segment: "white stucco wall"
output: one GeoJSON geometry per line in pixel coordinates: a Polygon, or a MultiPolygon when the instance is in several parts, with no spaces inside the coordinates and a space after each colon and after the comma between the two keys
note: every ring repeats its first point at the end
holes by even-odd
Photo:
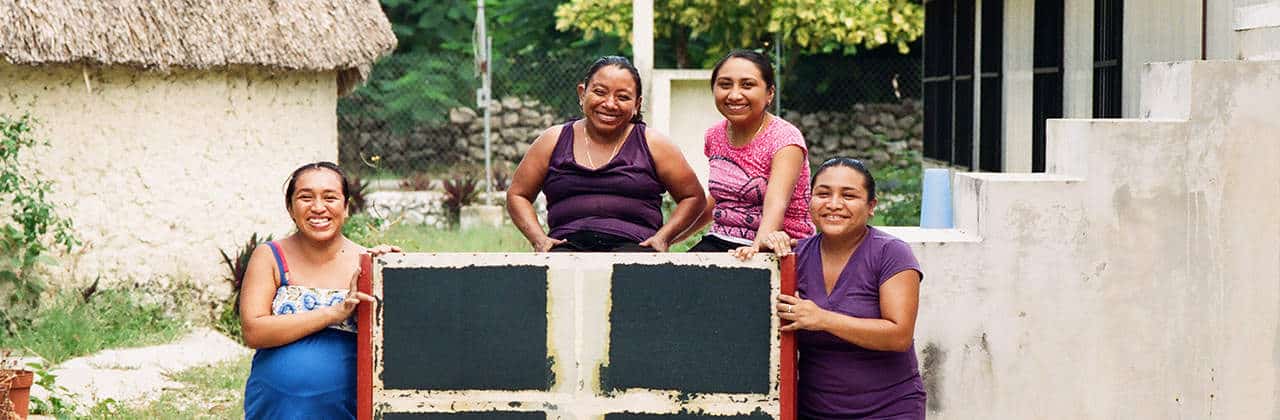
{"type": "Polygon", "coordinates": [[[912,243],[926,273],[915,342],[928,388],[931,419],[1186,418],[1209,419],[1275,418],[1280,412],[1280,170],[1280,119],[1280,62],[1188,62],[1149,65],[1145,100],[1142,112],[1155,120],[1057,120],[1049,122],[1047,174],[958,174],[955,178],[956,230],[890,229],[912,243]]]}
{"type": "Polygon", "coordinates": [[[654,71],[653,89],[651,102],[653,111],[652,119],[653,127],[670,136],[672,140],[680,149],[696,173],[702,186],[706,189],[709,169],[709,164],[704,152],[704,131],[715,123],[724,119],[715,106],[714,97],[710,85],[711,70],[706,69],[692,70],[681,70],[659,69],[654,71]]]}
{"type": "Polygon", "coordinates": [[[306,162],[337,159],[336,73],[269,72],[253,69],[202,72],[177,70],[167,74],[133,69],[68,66],[29,67],[0,64],[0,113],[14,114],[29,113],[40,120],[37,136],[53,143],[34,157],[45,175],[57,183],[54,200],[66,206],[62,213],[70,217],[84,246],[73,255],[65,256],[53,279],[56,284],[71,285],[89,281],[101,273],[105,282],[189,277],[200,284],[220,284],[225,269],[221,265],[218,249],[232,250],[255,232],[279,236],[293,229],[283,204],[283,182],[291,170],[306,162]]]}

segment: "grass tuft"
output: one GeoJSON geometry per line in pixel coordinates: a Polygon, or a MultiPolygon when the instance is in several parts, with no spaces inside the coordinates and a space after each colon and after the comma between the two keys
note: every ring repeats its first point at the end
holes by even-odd
{"type": "Polygon", "coordinates": [[[128,290],[107,289],[94,293],[86,304],[81,295],[73,291],[61,293],[41,307],[31,327],[0,337],[0,348],[10,348],[40,356],[52,366],[69,359],[111,348],[144,346],[171,342],[189,330],[188,322],[170,317],[162,305],[143,303],[128,290]]]}

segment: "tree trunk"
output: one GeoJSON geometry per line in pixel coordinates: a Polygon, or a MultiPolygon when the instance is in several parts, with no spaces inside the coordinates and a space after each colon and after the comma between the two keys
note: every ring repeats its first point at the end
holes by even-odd
{"type": "Polygon", "coordinates": [[[676,68],[681,69],[688,68],[688,45],[689,29],[681,25],[677,25],[673,30],[675,55],[676,63],[676,68]]]}

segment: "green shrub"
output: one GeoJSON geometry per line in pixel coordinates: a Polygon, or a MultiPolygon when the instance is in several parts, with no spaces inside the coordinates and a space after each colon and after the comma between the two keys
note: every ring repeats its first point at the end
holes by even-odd
{"type": "Polygon", "coordinates": [[[877,182],[877,194],[879,203],[876,210],[876,214],[869,223],[875,226],[919,226],[921,207],[922,185],[922,168],[918,163],[904,167],[896,167],[879,170],[872,169],[877,182]]]}
{"type": "Polygon", "coordinates": [[[215,329],[236,340],[242,342],[242,336],[239,312],[239,295],[250,258],[255,249],[261,244],[272,240],[272,235],[268,234],[264,237],[259,237],[257,233],[253,233],[244,243],[231,254],[224,250],[219,250],[225,267],[229,270],[226,280],[231,284],[232,294],[222,303],[222,309],[214,323],[215,329]]]}
{"type": "Polygon", "coordinates": [[[444,180],[443,185],[445,196],[443,201],[450,223],[456,226],[459,222],[460,212],[463,207],[473,204],[479,196],[479,179],[467,174],[458,174],[449,179],[444,180]]]}
{"type": "Polygon", "coordinates": [[[0,114],[0,201],[8,204],[0,215],[0,289],[5,296],[0,296],[6,307],[0,314],[4,329],[12,332],[30,323],[30,316],[38,306],[40,296],[46,285],[37,272],[42,264],[53,263],[47,254],[53,247],[62,246],[68,249],[79,244],[73,234],[71,221],[57,214],[55,206],[47,199],[53,190],[53,182],[42,179],[39,172],[31,169],[21,158],[22,151],[38,146],[47,146],[49,142],[35,139],[32,132],[36,122],[28,115],[16,118],[0,114]]]}
{"type": "Polygon", "coordinates": [[[366,246],[372,246],[377,244],[370,243],[370,240],[376,237],[386,224],[384,220],[367,213],[358,213],[350,216],[346,221],[342,229],[343,235],[354,242],[366,246]]]}

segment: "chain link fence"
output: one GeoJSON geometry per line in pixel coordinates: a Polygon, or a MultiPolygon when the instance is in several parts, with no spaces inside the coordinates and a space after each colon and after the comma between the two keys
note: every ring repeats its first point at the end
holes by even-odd
{"type": "Polygon", "coordinates": [[[829,158],[840,156],[854,157],[868,164],[877,179],[880,204],[874,225],[917,225],[920,208],[921,151],[923,147],[922,64],[919,48],[914,48],[910,54],[898,54],[894,48],[866,51],[857,55],[818,55],[804,56],[782,71],[780,91],[783,118],[796,125],[805,136],[811,165],[817,165],[829,158]]]}
{"type": "MultiPolygon", "coordinates": [[[[339,100],[340,163],[358,176],[380,178],[444,177],[467,171],[480,175],[484,161],[483,110],[477,107],[476,94],[481,79],[474,72],[471,57],[445,56],[394,55],[377,63],[366,86],[339,100]],[[430,80],[418,74],[425,71],[436,72],[430,80]]],[[[574,90],[583,67],[583,63],[563,61],[514,62],[500,59],[494,61],[494,71],[491,77],[493,96],[490,108],[492,158],[499,177],[508,174],[523,155],[532,139],[547,127],[578,114],[574,90]]]]}
{"type": "MultiPolygon", "coordinates": [[[[358,174],[402,178],[418,173],[441,174],[483,164],[483,110],[476,108],[475,91],[480,85],[469,56],[426,57],[414,55],[392,55],[376,64],[367,85],[339,101],[340,156],[343,166],[358,174]],[[423,68],[435,73],[429,78],[417,76],[423,68]]],[[[802,126],[807,138],[821,140],[835,136],[835,144],[820,149],[831,152],[870,148],[866,141],[881,135],[884,139],[915,141],[920,137],[912,134],[919,122],[920,58],[917,54],[881,56],[803,56],[790,68],[781,69],[779,98],[783,117],[802,126]]],[[[552,60],[529,62],[496,59],[492,77],[493,103],[490,108],[493,158],[497,167],[512,167],[523,155],[529,142],[547,127],[580,114],[573,90],[593,56],[576,60],[552,60]]]]}

